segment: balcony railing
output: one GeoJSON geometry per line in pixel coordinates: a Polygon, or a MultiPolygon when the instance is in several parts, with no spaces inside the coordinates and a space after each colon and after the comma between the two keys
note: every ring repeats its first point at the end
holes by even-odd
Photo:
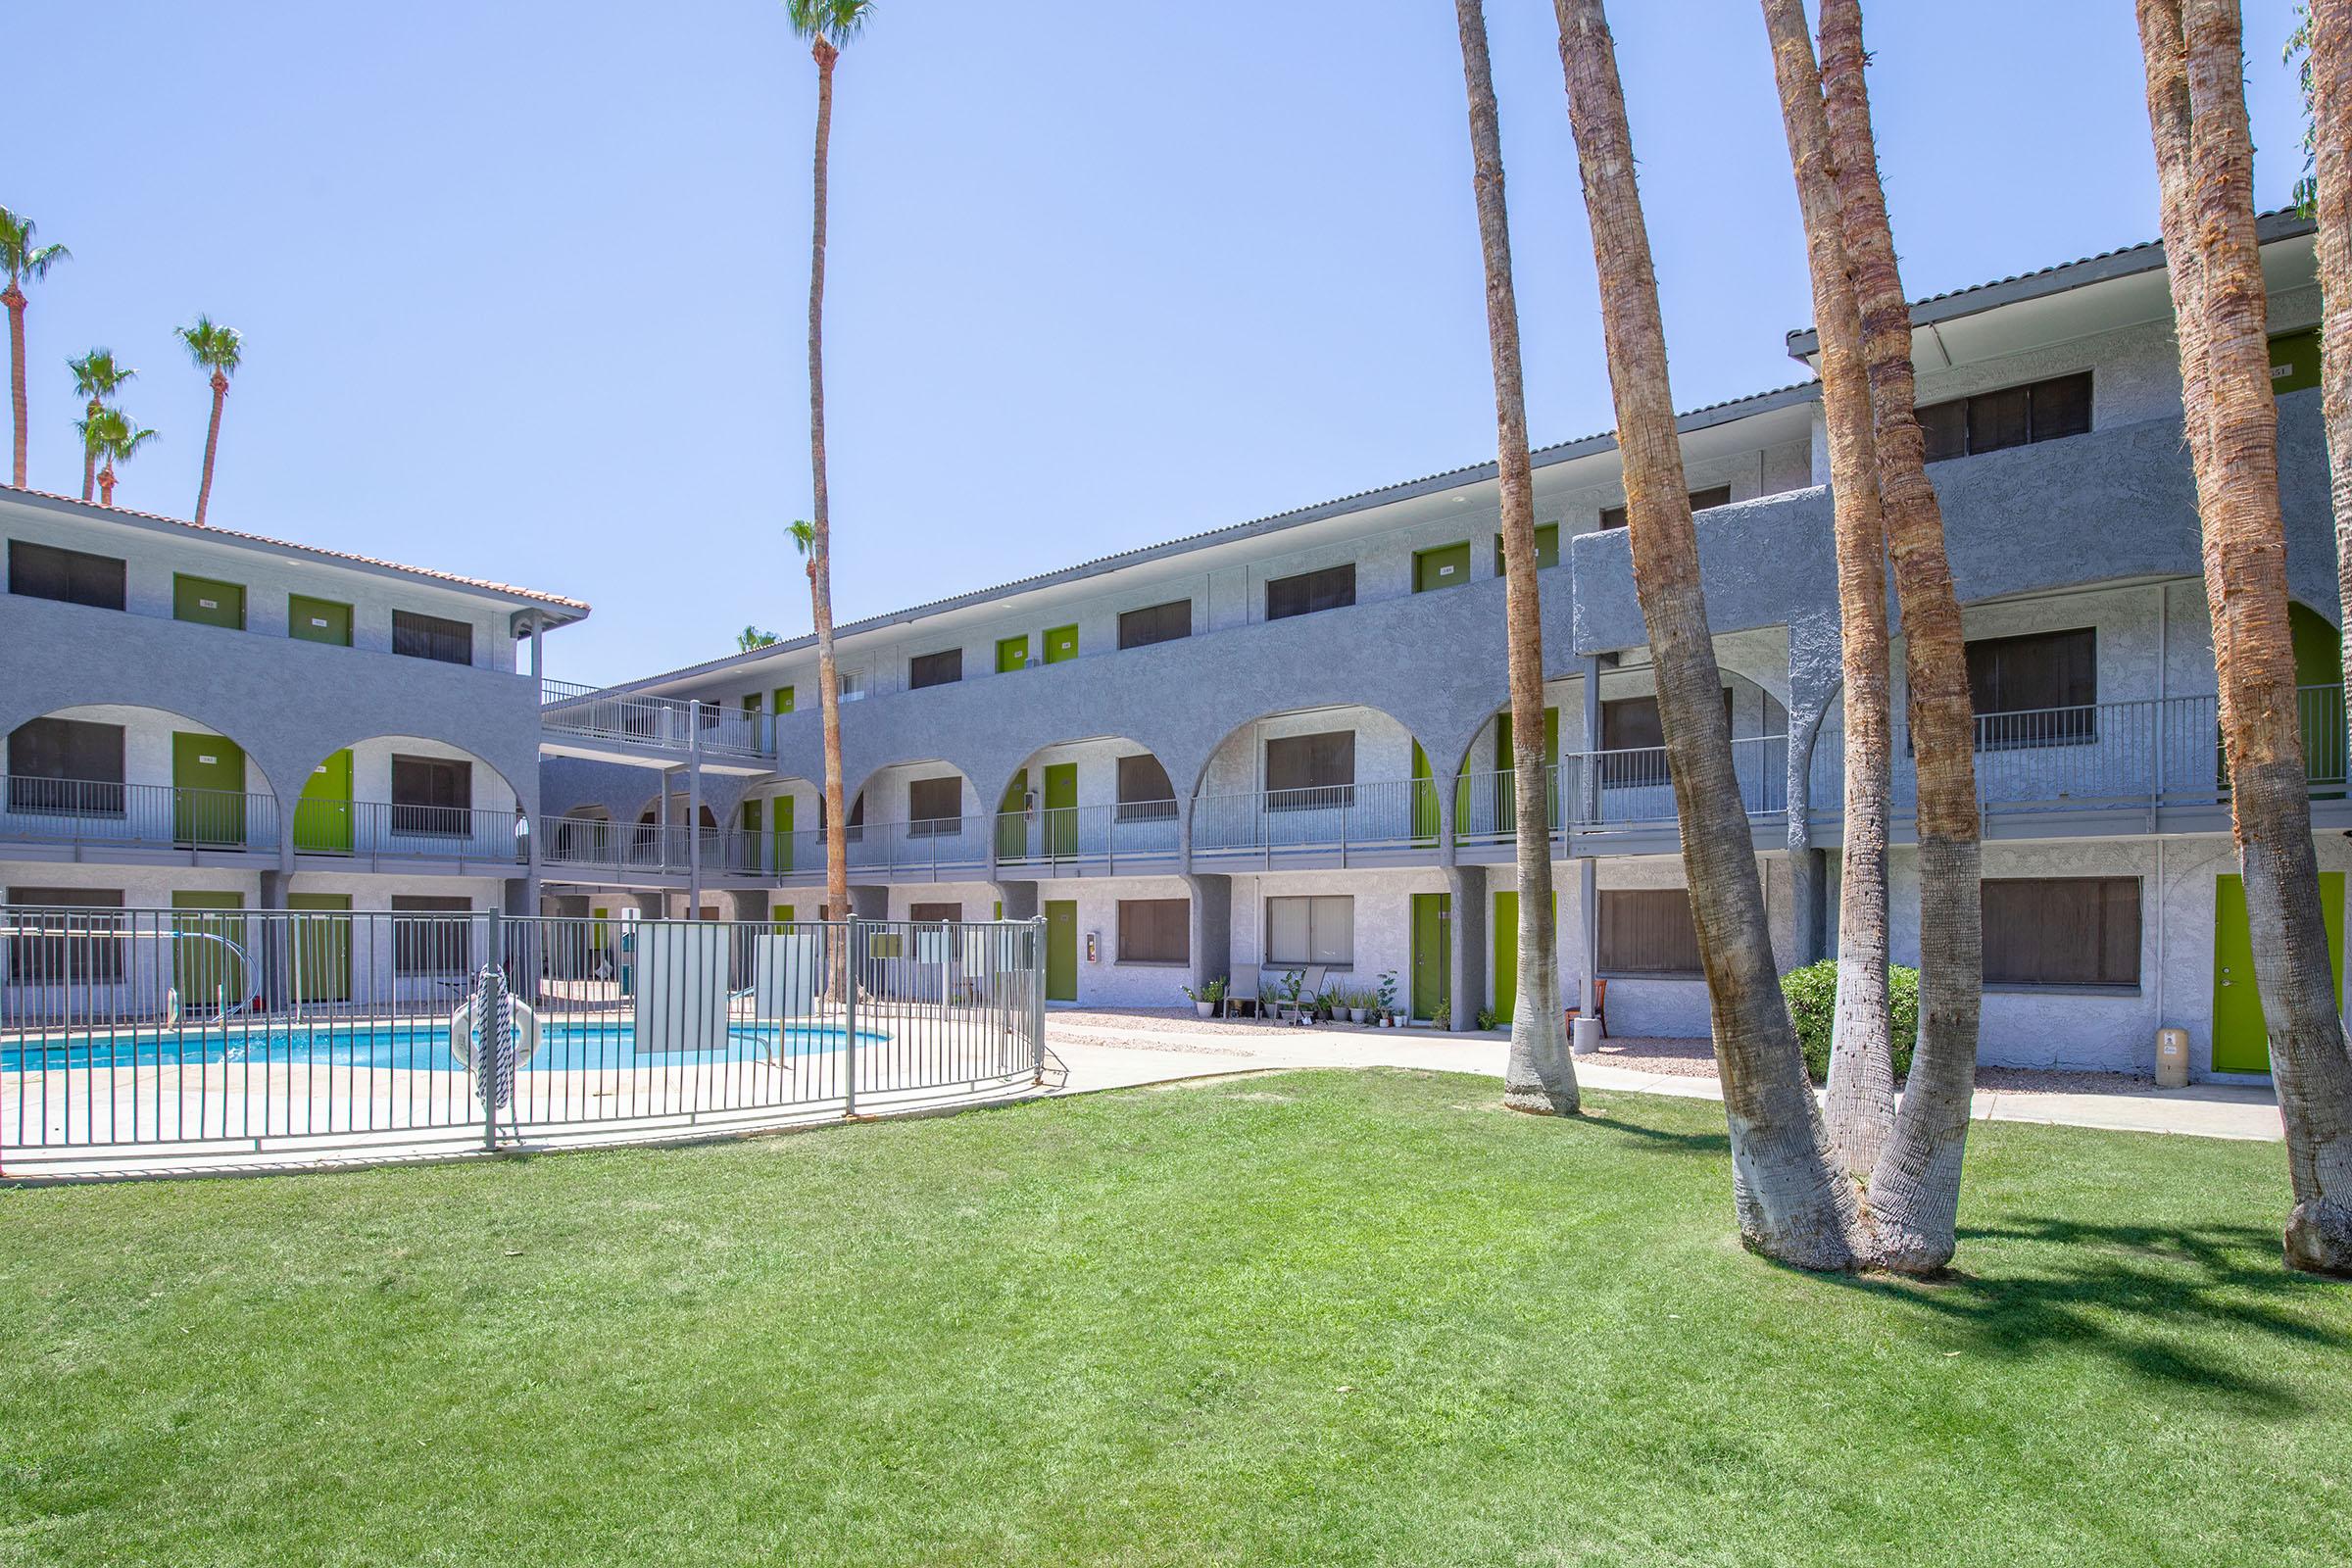
{"type": "Polygon", "coordinates": [[[303,800],[296,806],[294,842],[297,853],[372,859],[429,859],[519,864],[528,859],[528,837],[523,818],[514,811],[384,803],[303,800]]]}
{"type": "Polygon", "coordinates": [[[277,803],[271,795],[168,786],[54,779],[17,775],[7,777],[0,799],[0,838],[14,841],[119,847],[275,852],[279,842],[277,803]]]}
{"type": "Polygon", "coordinates": [[[1000,813],[995,820],[995,849],[998,864],[1033,867],[1101,865],[1106,871],[1122,864],[1171,863],[1178,858],[1181,838],[1178,802],[1168,801],[1126,803],[1000,813]]]}
{"type": "Polygon", "coordinates": [[[1408,779],[1202,796],[1195,807],[1193,835],[1197,855],[1278,855],[1284,852],[1433,846],[1438,842],[1438,825],[1429,782],[1408,779]]]}
{"type": "Polygon", "coordinates": [[[715,704],[619,693],[551,680],[542,680],[542,730],[585,740],[615,742],[678,752],[696,749],[712,756],[765,758],[775,755],[772,716],[715,704]]]}
{"type": "Polygon", "coordinates": [[[642,872],[685,872],[695,857],[705,871],[739,874],[765,874],[767,837],[708,827],[696,831],[682,824],[621,824],[604,820],[566,817],[541,817],[539,828],[542,865],[642,872]]]}

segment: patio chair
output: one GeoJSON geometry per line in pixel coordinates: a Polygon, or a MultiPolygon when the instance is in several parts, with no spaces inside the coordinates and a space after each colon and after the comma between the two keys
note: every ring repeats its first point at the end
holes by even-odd
{"type": "MultiPolygon", "coordinates": [[[[1327,982],[1327,967],[1322,965],[1303,966],[1299,992],[1297,1001],[1285,999],[1276,1004],[1276,1017],[1280,1019],[1310,1013],[1327,982]]],[[[1282,987],[1287,991],[1287,975],[1293,971],[1285,970],[1286,983],[1282,987]]]]}
{"type": "MultiPolygon", "coordinates": [[[[1592,983],[1592,1015],[1599,1024],[1601,1039],[1609,1038],[1605,1012],[1606,978],[1595,978],[1592,983]]],[[[1570,1026],[1584,1012],[1580,1004],[1565,1007],[1565,1018],[1570,1026]]]]}
{"type": "Polygon", "coordinates": [[[1227,1017],[1261,1016],[1259,994],[1261,975],[1258,966],[1232,965],[1225,997],[1225,1009],[1227,1017]]]}

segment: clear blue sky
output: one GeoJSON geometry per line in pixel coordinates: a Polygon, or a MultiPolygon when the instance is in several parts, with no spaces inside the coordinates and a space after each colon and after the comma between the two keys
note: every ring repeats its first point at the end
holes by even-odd
{"type": "MultiPolygon", "coordinates": [[[[33,483],[78,487],[66,357],[104,342],[142,370],[124,402],[165,438],[127,469],[119,502],[184,516],[193,507],[208,394],[169,332],[203,310],[247,333],[247,366],[231,394],[212,520],[228,526],[528,584],[592,601],[595,617],[550,642],[555,674],[604,681],[723,654],[747,620],[790,635],[808,626],[806,589],[782,528],[808,511],[804,304],[814,71],[772,1],[427,0],[405,6],[17,0],[8,26],[10,126],[0,197],[75,252],[32,301],[33,483]]],[[[888,0],[842,65],[834,139],[829,357],[837,607],[855,617],[1493,456],[1492,408],[1453,10],[1445,0],[1300,0],[1247,9],[1134,0],[1023,14],[962,0],[888,0]]],[[[1875,100],[1906,285],[1924,295],[2153,236],[2154,188],[2131,7],[2122,0],[1974,0],[1965,8],[1874,0],[1875,100]]],[[[1614,10],[1683,408],[1795,380],[1780,335],[1809,318],[1801,244],[1758,9],[1752,0],[1621,0],[1614,10]]],[[[1536,440],[1588,435],[1612,423],[1548,4],[1491,0],[1536,440]]],[[[2255,0],[2246,25],[2261,203],[2282,204],[2300,166],[2299,106],[2278,55],[2289,0],[2255,0]]]]}

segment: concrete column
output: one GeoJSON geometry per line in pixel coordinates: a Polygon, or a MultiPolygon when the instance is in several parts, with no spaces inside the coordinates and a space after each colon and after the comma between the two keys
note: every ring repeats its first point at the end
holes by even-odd
{"type": "MultiPolygon", "coordinates": [[[[1484,864],[1457,864],[1446,869],[1450,900],[1451,972],[1448,983],[1451,1027],[1464,1031],[1475,1028],[1477,1014],[1489,1004],[1488,983],[1491,972],[1488,945],[1488,872],[1484,864]]],[[[1497,934],[1496,940],[1515,940],[1515,934],[1497,934]]],[[[1409,997],[1409,976],[1402,992],[1409,997]]]]}
{"type": "Polygon", "coordinates": [[[701,715],[703,705],[698,702],[690,705],[687,823],[688,831],[685,837],[688,859],[689,909],[698,913],[702,906],[703,868],[700,830],[702,788],[700,758],[701,715]]]}
{"type": "Polygon", "coordinates": [[[543,616],[534,610],[529,616],[530,644],[530,673],[534,681],[542,680],[544,676],[543,652],[543,616]]]}
{"type": "Polygon", "coordinates": [[[1231,876],[1202,874],[1184,877],[1190,893],[1191,987],[1198,992],[1213,980],[1231,978],[1231,876]]]}
{"type": "MultiPolygon", "coordinates": [[[[256,922],[258,940],[253,957],[259,970],[255,983],[267,1009],[275,1010],[285,1005],[290,994],[291,955],[288,940],[289,922],[281,917],[256,922]]],[[[258,910],[286,910],[290,875],[282,870],[261,872],[258,910]]]]}
{"type": "Polygon", "coordinates": [[[1591,1006],[1597,983],[1598,961],[1597,917],[1597,860],[1590,856],[1577,859],[1580,915],[1579,973],[1580,986],[1579,1008],[1591,1006]]]}

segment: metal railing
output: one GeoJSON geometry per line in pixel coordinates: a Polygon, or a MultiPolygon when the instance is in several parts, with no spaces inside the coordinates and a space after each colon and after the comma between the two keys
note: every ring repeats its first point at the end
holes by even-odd
{"type": "Polygon", "coordinates": [[[445,860],[511,865],[528,861],[529,832],[525,818],[514,811],[366,802],[304,800],[296,806],[293,840],[298,854],[343,856],[364,859],[445,860]]]}
{"type": "Polygon", "coordinates": [[[1099,865],[1107,871],[1124,862],[1139,867],[1175,862],[1182,847],[1178,802],[1169,800],[1059,808],[999,813],[995,820],[995,854],[998,864],[1028,868],[1099,865]]]}
{"type": "MultiPolygon", "coordinates": [[[[1579,828],[1600,829],[1676,821],[1677,813],[1671,774],[1664,747],[1563,755],[1559,790],[1569,821],[1579,828]]],[[[1742,807],[1751,818],[1776,816],[1787,811],[1788,737],[1773,735],[1733,739],[1731,746],[1735,775],[1742,807]]]]}
{"type": "Polygon", "coordinates": [[[588,740],[612,741],[680,752],[695,750],[716,756],[769,758],[775,752],[772,716],[712,703],[628,694],[551,680],[541,681],[542,730],[588,740]]]}
{"type": "Polygon", "coordinates": [[[167,786],[64,780],[11,774],[0,788],[0,840],[77,845],[276,852],[280,836],[277,804],[273,795],[167,786]]]}
{"type": "Polygon", "coordinates": [[[1196,855],[1270,855],[1291,852],[1387,848],[1436,842],[1435,811],[1416,809],[1430,802],[1427,782],[1407,779],[1255,792],[1204,795],[1197,801],[1193,821],[1193,842],[1196,855]]]}
{"type": "Polygon", "coordinates": [[[206,1161],[377,1157],[552,1140],[662,1138],[1025,1092],[1044,1066],[1044,939],[1040,922],[812,922],[627,920],[477,914],[0,907],[0,1172],[202,1168],[206,1161]]]}

